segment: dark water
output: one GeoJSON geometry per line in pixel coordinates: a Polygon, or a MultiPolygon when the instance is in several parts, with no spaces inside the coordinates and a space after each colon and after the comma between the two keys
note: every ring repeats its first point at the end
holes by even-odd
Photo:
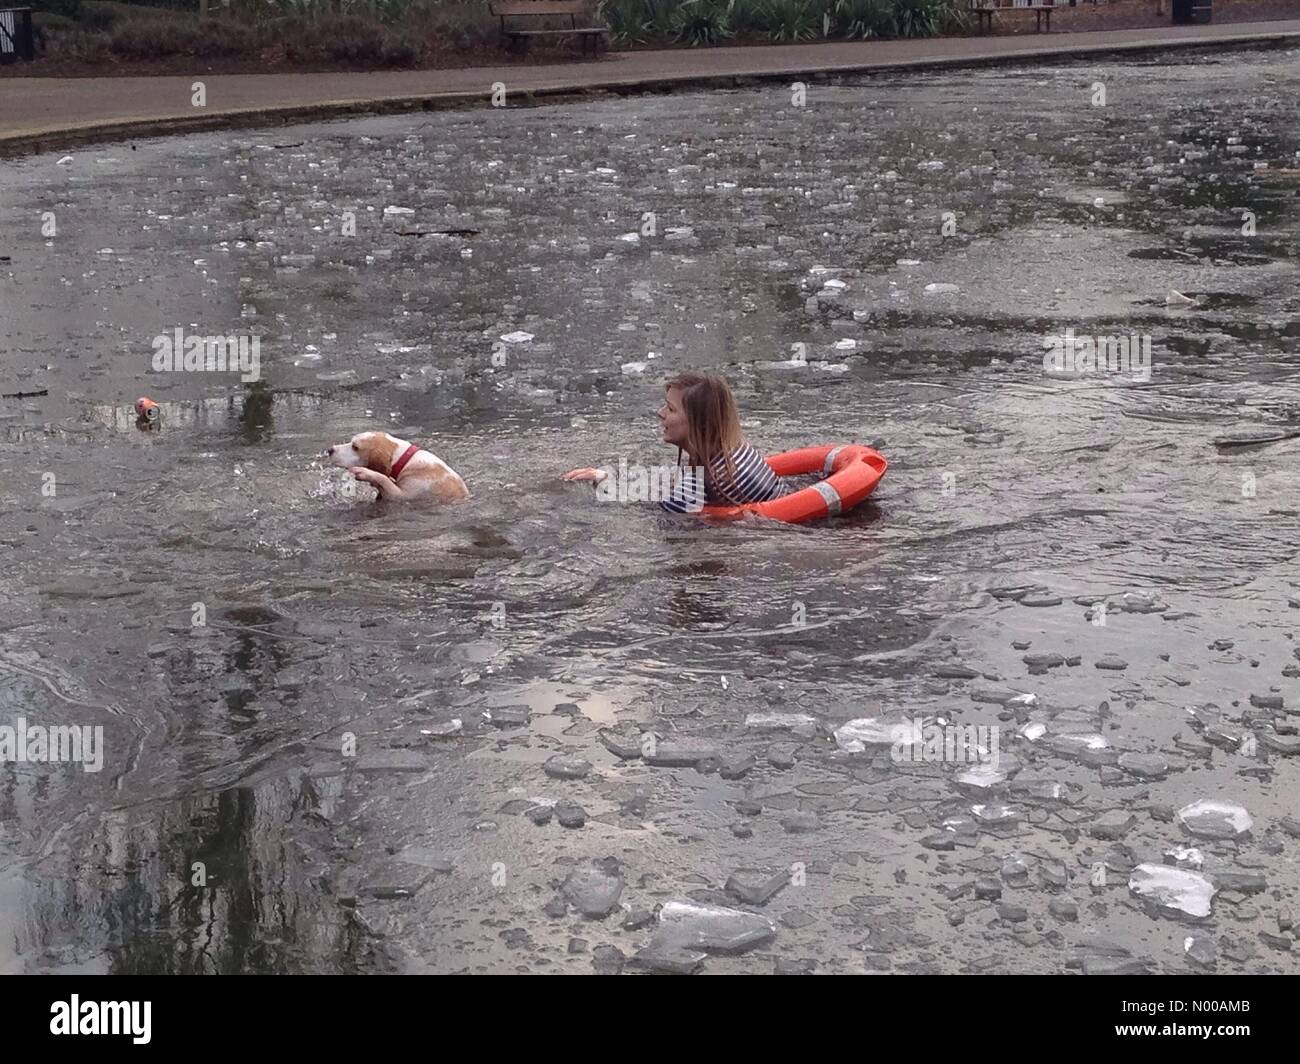
{"type": "Polygon", "coordinates": [[[650,933],[544,910],[572,866],[616,857],[634,910],[679,898],[711,899],[741,867],[806,870],[762,910],[781,921],[774,944],[709,968],[769,972],[775,959],[813,959],[820,971],[1059,971],[1079,964],[1091,935],[1119,943],[1152,971],[1184,971],[1187,934],[1215,939],[1220,970],[1293,970],[1277,914],[1296,904],[1300,774],[1285,747],[1296,726],[1298,441],[1219,450],[1215,437],[1300,425],[1300,53],[1275,50],[1191,61],[1062,66],[811,85],[805,109],[783,88],[359,121],[118,145],[0,166],[2,391],[49,394],[1,400],[0,719],[103,727],[105,766],[0,764],[0,971],[591,971],[589,943],[635,953],[650,933]],[[671,462],[652,418],[664,376],[693,366],[723,371],[735,386],[749,438],[769,452],[816,442],[865,441],[892,465],[875,499],[846,519],[806,529],[753,521],[719,528],[594,499],[555,477],[574,464],[671,462]],[[1016,818],[935,853],[919,842],[980,803],[945,764],[901,768],[881,752],[847,755],[828,734],[846,720],[884,713],[1002,727],[1016,818]],[[474,499],[445,509],[374,508],[316,456],[364,428],[384,428],[432,448],[466,477],[474,499]],[[1195,844],[1220,894],[1199,930],[1144,910],[1127,888],[1129,868],[1195,844]],[[175,330],[260,337],[261,376],[151,372],[152,338],[175,330]],[[1150,377],[1045,374],[1043,340],[1064,331],[1150,337],[1150,377]],[[618,760],[596,738],[614,726],[757,758],[743,779],[618,760]],[[1255,823],[1241,840],[1191,841],[1169,813],[1204,797],[1243,805],[1255,823]],[[1016,734],[1035,720],[1060,733],[1101,731],[1113,747],[1099,768],[1016,734]],[[1029,711],[971,699],[976,682],[934,675],[955,661],[1039,700],[1029,711]],[[570,797],[587,810],[585,827],[535,826],[519,810],[570,797]],[[810,714],[817,737],[759,733],[744,720],[756,712],[810,714]],[[1164,755],[1169,772],[1148,780],[1113,767],[1117,750],[1164,755]],[[1028,920],[1010,918],[971,885],[998,875],[1028,920]],[[584,780],[550,779],[541,764],[559,752],[593,763],[584,780]],[[1082,661],[1033,676],[1015,642],[1082,661]],[[162,429],[142,432],[129,407],[143,393],[163,404],[162,429]],[[1129,812],[1135,822],[1112,841],[1087,834],[1098,817],[1129,812]],[[1034,803],[1025,780],[1062,783],[1068,802],[1034,803]],[[1045,587],[1063,604],[1031,608],[1003,589],[1045,587]],[[528,725],[498,729],[483,713],[526,705],[528,725]],[[781,822],[794,811],[817,813],[816,830],[790,834],[781,822]],[[1079,919],[1058,919],[1048,902],[1071,895],[1079,919]],[[1226,743],[1214,727],[1260,736],[1259,746],[1226,743]],[[1001,873],[1011,853],[1028,863],[1029,880],[1001,873]],[[1092,600],[1109,601],[1105,626],[1085,616],[1092,600]],[[657,234],[630,241],[650,211],[657,234]],[[782,366],[801,343],[809,365],[782,366]],[[1199,305],[1166,306],[1171,289],[1199,305]]]}

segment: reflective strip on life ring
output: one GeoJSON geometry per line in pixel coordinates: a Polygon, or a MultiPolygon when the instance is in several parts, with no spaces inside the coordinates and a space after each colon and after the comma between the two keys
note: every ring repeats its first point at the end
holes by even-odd
{"type": "Polygon", "coordinates": [[[827,456],[823,464],[822,472],[824,477],[828,477],[832,474],[835,460],[843,450],[843,446],[839,446],[832,449],[827,456]]]}
{"type": "Polygon", "coordinates": [[[827,510],[827,516],[840,516],[842,501],[840,495],[828,481],[824,480],[812,485],[812,489],[819,493],[826,502],[827,510]]]}

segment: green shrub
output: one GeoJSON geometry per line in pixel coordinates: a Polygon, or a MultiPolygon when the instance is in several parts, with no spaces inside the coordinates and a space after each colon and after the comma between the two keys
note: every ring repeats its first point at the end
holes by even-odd
{"type": "Polygon", "coordinates": [[[477,48],[496,48],[499,41],[499,21],[489,14],[486,4],[474,3],[427,3],[411,9],[394,27],[410,40],[418,42],[427,42],[429,46],[447,50],[468,51],[477,48]]]}
{"type": "Polygon", "coordinates": [[[150,16],[119,20],[108,35],[108,48],[115,55],[125,58],[141,60],[182,55],[205,58],[255,55],[259,48],[259,35],[254,28],[239,22],[219,19],[200,20],[150,16]]]}
{"type": "Polygon", "coordinates": [[[111,58],[107,36],[99,32],[90,32],[76,28],[66,32],[61,32],[50,38],[48,51],[50,55],[67,61],[98,65],[107,64],[111,58]]]}
{"type": "Polygon", "coordinates": [[[296,32],[287,33],[284,41],[289,59],[302,62],[318,62],[325,60],[347,66],[396,67],[413,65],[421,56],[421,48],[407,35],[392,30],[369,18],[353,14],[321,15],[313,21],[299,25],[296,32]]]}
{"type": "Polygon", "coordinates": [[[603,0],[598,9],[598,17],[610,30],[611,38],[616,41],[643,42],[653,35],[653,21],[649,5],[643,0],[603,0]]]}
{"type": "Polygon", "coordinates": [[[117,22],[121,14],[118,8],[108,4],[87,2],[82,4],[79,22],[86,30],[108,30],[117,22]]]}
{"type": "Polygon", "coordinates": [[[835,23],[838,34],[851,39],[863,39],[895,36],[892,0],[838,0],[835,11],[835,23]]]}
{"type": "MultiPolygon", "coordinates": [[[[66,19],[77,20],[80,13],[81,0],[30,0],[30,2],[20,4],[16,3],[13,6],[30,6],[34,13],[46,12],[66,19]]],[[[1,6],[11,6],[3,3],[1,6]]],[[[50,25],[47,21],[44,25],[50,25]]]]}
{"type": "MultiPolygon", "coordinates": [[[[436,0],[264,0],[283,15],[302,20],[307,20],[342,15],[369,15],[387,25],[403,21],[413,14],[453,9],[470,5],[442,2],[436,0]]],[[[232,0],[241,7],[246,8],[251,4],[256,5],[256,0],[232,0]]],[[[480,13],[486,14],[486,4],[480,13]]]]}
{"type": "Polygon", "coordinates": [[[692,46],[715,45],[723,40],[734,36],[730,15],[730,4],[714,0],[685,0],[676,10],[674,18],[677,39],[692,46]]]}
{"type": "Polygon", "coordinates": [[[362,0],[350,9],[355,11],[359,7],[380,21],[389,24],[400,21],[407,16],[415,5],[414,0],[362,0]]]}
{"type": "Polygon", "coordinates": [[[671,38],[676,34],[676,11],[682,4],[684,0],[643,0],[648,16],[648,23],[651,33],[658,37],[671,38]]]}
{"type": "Polygon", "coordinates": [[[765,0],[731,0],[730,7],[730,19],[733,30],[739,34],[765,32],[767,25],[763,11],[765,0]]]}
{"type": "Polygon", "coordinates": [[[68,17],[50,12],[37,11],[33,13],[33,26],[49,34],[64,34],[75,31],[79,25],[68,17]]]}
{"type": "MultiPolygon", "coordinates": [[[[197,14],[199,7],[199,0],[120,0],[106,0],[105,6],[110,5],[114,7],[128,9],[141,8],[158,13],[168,12],[176,14],[197,14]]],[[[210,0],[210,7],[215,10],[220,0],[210,0]]],[[[135,13],[127,10],[127,14],[135,13]]]]}
{"type": "Polygon", "coordinates": [[[301,20],[310,20],[330,11],[329,5],[321,0],[274,0],[275,7],[285,15],[291,18],[301,20]]]}
{"type": "Polygon", "coordinates": [[[897,35],[901,37],[931,37],[939,34],[955,16],[955,5],[949,0],[893,0],[893,18],[897,35]]]}
{"type": "Polygon", "coordinates": [[[812,0],[763,0],[760,6],[758,21],[771,39],[779,41],[795,41],[809,39],[817,35],[822,26],[821,12],[814,7],[812,0]]]}

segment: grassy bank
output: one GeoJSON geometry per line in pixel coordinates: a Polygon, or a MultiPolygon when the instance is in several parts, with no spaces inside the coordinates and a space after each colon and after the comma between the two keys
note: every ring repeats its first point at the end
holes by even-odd
{"type": "Polygon", "coordinates": [[[954,0],[605,0],[599,11],[617,42],[664,45],[670,42],[693,46],[707,46],[746,40],[773,42],[932,36],[962,27],[964,5],[954,0]]]}
{"type": "MultiPolygon", "coordinates": [[[[223,7],[214,0],[206,18],[199,17],[195,0],[154,0],[150,3],[121,3],[108,0],[36,0],[36,20],[43,47],[37,66],[86,73],[192,68],[196,59],[211,69],[254,71],[270,69],[373,69],[468,64],[500,60],[499,24],[483,0],[236,0],[223,7]]],[[[956,0],[592,0],[590,18],[610,28],[613,48],[660,47],[934,35],[961,24],[956,0]]],[[[566,42],[534,48],[535,57],[573,52],[566,42]]]]}
{"type": "Polygon", "coordinates": [[[200,17],[192,3],[127,4],[102,0],[37,0],[36,24],[43,33],[45,49],[38,62],[110,73],[114,67],[171,69],[198,59],[218,69],[254,71],[283,67],[302,69],[376,69],[436,65],[439,57],[472,62],[498,50],[498,23],[488,16],[486,3],[374,0],[363,2],[307,0],[234,0],[224,8],[214,0],[207,17],[200,17]]]}
{"type": "MultiPolygon", "coordinates": [[[[498,20],[489,13],[488,0],[224,0],[211,0],[208,17],[199,17],[197,0],[36,0],[39,56],[37,63],[0,66],[0,76],[223,72],[234,73],[460,67],[500,64],[511,59],[501,48],[498,20]]],[[[973,32],[966,0],[588,0],[588,22],[608,26],[613,49],[682,48],[839,40],[910,38],[973,32]]],[[[1168,24],[1170,0],[1080,0],[1074,8],[1058,0],[1052,27],[1054,32],[1133,28],[1168,24]]],[[[1214,21],[1240,22],[1296,16],[1300,0],[1215,0],[1214,21]]],[[[523,62],[547,62],[579,58],[571,40],[536,42],[523,62]]],[[[1010,34],[1035,32],[1033,12],[1008,10],[995,21],[994,32],[1010,34]]]]}

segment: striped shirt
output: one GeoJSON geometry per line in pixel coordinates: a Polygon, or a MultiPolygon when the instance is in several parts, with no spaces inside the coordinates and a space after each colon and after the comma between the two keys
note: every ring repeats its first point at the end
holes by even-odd
{"type": "Polygon", "coordinates": [[[663,510],[678,513],[697,513],[705,505],[740,505],[767,501],[787,495],[790,488],[767,464],[756,448],[746,442],[731,454],[734,473],[728,474],[725,456],[719,455],[705,469],[702,484],[694,466],[685,469],[680,483],[670,498],[659,503],[663,510]]]}

